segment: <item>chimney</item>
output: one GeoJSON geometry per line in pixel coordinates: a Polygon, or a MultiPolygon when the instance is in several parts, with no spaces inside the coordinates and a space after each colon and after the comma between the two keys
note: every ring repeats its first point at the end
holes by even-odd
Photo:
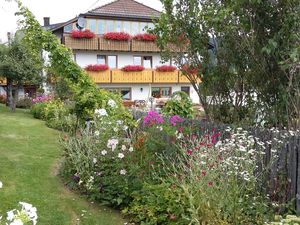
{"type": "Polygon", "coordinates": [[[44,26],[49,26],[50,24],[50,17],[46,17],[42,18],[44,19],[44,26]]]}

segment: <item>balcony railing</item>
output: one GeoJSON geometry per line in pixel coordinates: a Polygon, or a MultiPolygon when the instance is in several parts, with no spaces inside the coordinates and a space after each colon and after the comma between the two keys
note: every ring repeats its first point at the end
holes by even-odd
{"type": "Polygon", "coordinates": [[[2,77],[0,77],[0,85],[6,85],[7,83],[7,82],[6,78],[2,77]]]}
{"type": "Polygon", "coordinates": [[[160,52],[160,50],[157,45],[153,42],[149,42],[134,40],[132,40],[132,44],[131,49],[133,52],[160,52]]]}
{"type": "Polygon", "coordinates": [[[73,38],[70,36],[65,36],[64,38],[64,42],[65,46],[71,49],[82,50],[99,50],[99,42],[98,38],[84,39],[86,38],[78,39],[73,38]]]}
{"type": "Polygon", "coordinates": [[[94,38],[88,39],[75,39],[73,38],[69,35],[65,35],[63,39],[63,44],[64,42],[65,46],[71,49],[78,50],[93,50],[108,51],[139,52],[160,52],[160,50],[154,42],[147,42],[135,40],[125,41],[106,40],[102,36],[98,36],[94,38]]]}
{"type": "Polygon", "coordinates": [[[190,83],[188,79],[184,76],[177,70],[173,72],[159,72],[151,69],[147,69],[143,71],[135,72],[127,72],[117,69],[112,69],[114,70],[110,70],[98,72],[91,72],[89,71],[87,72],[91,77],[95,83],[99,83],[108,84],[110,83],[115,84],[129,83],[134,84],[151,83],[155,84],[156,83],[167,83],[171,84],[186,83],[190,83]]]}

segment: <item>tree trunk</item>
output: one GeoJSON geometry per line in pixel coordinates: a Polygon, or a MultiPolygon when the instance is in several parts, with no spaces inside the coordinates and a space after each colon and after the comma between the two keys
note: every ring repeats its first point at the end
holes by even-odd
{"type": "Polygon", "coordinates": [[[9,107],[11,110],[12,111],[14,112],[15,110],[14,104],[13,91],[13,80],[8,78],[7,81],[7,103],[9,107]]]}

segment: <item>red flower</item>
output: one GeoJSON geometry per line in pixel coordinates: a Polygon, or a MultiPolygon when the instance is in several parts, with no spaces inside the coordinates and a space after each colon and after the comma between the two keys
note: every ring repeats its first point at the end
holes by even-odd
{"type": "Polygon", "coordinates": [[[138,34],[133,37],[133,39],[141,41],[152,42],[154,42],[156,39],[157,38],[156,35],[152,34],[144,33],[146,34],[138,34]]]}
{"type": "Polygon", "coordinates": [[[90,39],[95,37],[95,34],[88,29],[87,29],[83,31],[79,30],[73,30],[71,34],[72,38],[78,39],[85,38],[90,39]]]}
{"type": "Polygon", "coordinates": [[[103,37],[108,40],[124,41],[128,41],[132,38],[130,34],[123,32],[111,32],[104,34],[104,36],[103,37]]]}
{"type": "Polygon", "coordinates": [[[156,71],[163,72],[173,72],[177,69],[176,68],[175,66],[165,65],[160,66],[156,67],[156,71]]]}
{"type": "Polygon", "coordinates": [[[183,64],[182,70],[184,73],[191,74],[198,74],[199,70],[200,69],[191,66],[187,64],[185,64],[184,66],[183,64]]]}
{"type": "Polygon", "coordinates": [[[193,152],[190,148],[188,151],[187,149],[187,154],[190,155],[192,155],[192,151],[193,152]]]}
{"type": "Polygon", "coordinates": [[[92,71],[96,72],[101,71],[105,71],[109,69],[108,65],[96,64],[94,65],[89,65],[85,67],[85,70],[88,71],[92,71]]]}
{"type": "Polygon", "coordinates": [[[206,171],[202,171],[201,174],[203,177],[206,176],[207,172],[206,174],[206,171]]]}
{"type": "Polygon", "coordinates": [[[211,181],[209,181],[208,184],[209,187],[211,187],[215,184],[211,181]]]}
{"type": "Polygon", "coordinates": [[[128,72],[133,71],[143,71],[145,68],[143,66],[137,65],[129,65],[124,67],[123,66],[122,71],[128,72]]]}

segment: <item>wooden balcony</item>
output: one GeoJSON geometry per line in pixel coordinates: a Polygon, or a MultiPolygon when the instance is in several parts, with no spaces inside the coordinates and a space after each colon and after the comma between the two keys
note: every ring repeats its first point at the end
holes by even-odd
{"type": "Polygon", "coordinates": [[[64,42],[65,46],[71,49],[80,50],[97,50],[99,49],[98,42],[98,38],[84,39],[85,38],[80,39],[76,39],[71,37],[72,36],[65,36],[64,38],[64,42]]]}
{"type": "Polygon", "coordinates": [[[87,71],[87,72],[95,83],[104,84],[141,84],[145,83],[150,84],[150,83],[155,84],[171,84],[190,83],[188,79],[184,76],[177,70],[173,72],[160,72],[151,69],[147,69],[143,71],[137,72],[126,72],[119,69],[115,69],[111,70],[103,71],[99,72],[95,72],[87,71]]]}
{"type": "Polygon", "coordinates": [[[7,82],[6,78],[2,77],[0,77],[0,85],[6,85],[7,83],[7,82]]]}
{"type": "Polygon", "coordinates": [[[128,52],[131,51],[131,46],[130,41],[121,41],[107,40],[102,37],[99,37],[99,50],[110,51],[124,51],[128,52]]]}
{"type": "Polygon", "coordinates": [[[146,70],[138,72],[125,72],[121,70],[112,70],[112,83],[152,83],[153,71],[154,70],[146,70]]]}
{"type": "Polygon", "coordinates": [[[179,76],[178,71],[170,72],[162,72],[154,71],[154,77],[153,82],[156,83],[178,83],[179,79],[179,76]]]}
{"type": "Polygon", "coordinates": [[[133,52],[160,52],[160,50],[154,42],[149,42],[134,40],[132,40],[132,44],[131,49],[133,52]]]}
{"type": "Polygon", "coordinates": [[[89,71],[88,73],[92,79],[95,83],[111,83],[111,74],[110,70],[106,70],[108,71],[93,72],[89,71]]]}

